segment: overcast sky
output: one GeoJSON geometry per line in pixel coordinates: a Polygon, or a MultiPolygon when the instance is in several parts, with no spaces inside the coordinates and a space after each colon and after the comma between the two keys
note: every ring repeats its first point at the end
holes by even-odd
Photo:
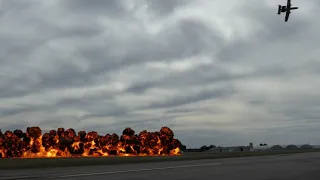
{"type": "Polygon", "coordinates": [[[159,130],[163,126],[169,126],[175,133],[176,137],[189,147],[198,147],[205,144],[226,145],[244,145],[250,142],[274,144],[307,143],[320,144],[320,33],[320,5],[319,0],[293,0],[292,4],[300,8],[291,13],[289,21],[284,23],[284,15],[277,15],[278,4],[287,4],[285,0],[134,0],[0,0],[0,129],[4,130],[24,129],[28,126],[39,126],[44,130],[55,129],[60,127],[91,131],[95,130],[102,134],[111,133],[121,133],[124,128],[132,127],[137,133],[144,129],[151,131],[159,130]]]}

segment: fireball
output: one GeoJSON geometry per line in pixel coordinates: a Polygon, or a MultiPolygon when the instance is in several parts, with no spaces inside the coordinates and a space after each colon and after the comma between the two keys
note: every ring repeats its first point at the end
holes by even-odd
{"type": "Polygon", "coordinates": [[[179,155],[181,144],[179,140],[174,138],[174,133],[169,127],[162,127],[159,132],[149,132],[145,130],[137,134],[130,128],[125,128],[120,137],[116,134],[112,134],[100,135],[94,131],[89,132],[81,131],[77,133],[74,129],[70,128],[66,130],[63,128],[59,128],[56,130],[52,130],[46,133],[42,134],[42,130],[38,126],[34,127],[28,127],[24,133],[23,130],[7,131],[3,134],[0,129],[0,158],[39,158],[44,157],[48,158],[53,157],[70,157],[93,156],[154,156],[175,155],[179,155]]]}

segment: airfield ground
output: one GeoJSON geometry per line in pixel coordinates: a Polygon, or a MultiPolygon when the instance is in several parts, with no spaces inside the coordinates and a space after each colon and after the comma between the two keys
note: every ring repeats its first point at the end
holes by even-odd
{"type": "Polygon", "coordinates": [[[124,180],[128,179],[137,180],[159,180],[170,179],[179,180],[208,179],[231,180],[237,179],[256,180],[320,180],[320,152],[311,152],[309,153],[304,153],[280,155],[266,156],[260,156],[262,154],[252,153],[259,156],[251,157],[235,158],[211,159],[192,160],[157,162],[124,164],[118,165],[83,166],[73,167],[63,167],[40,169],[0,170],[0,180],[44,179],[93,180],[102,180],[106,179],[111,180],[124,180]]]}
{"type": "Polygon", "coordinates": [[[64,167],[87,166],[110,165],[122,164],[135,163],[160,162],[167,161],[186,161],[191,160],[212,159],[231,158],[240,157],[259,156],[280,155],[284,155],[300,153],[313,152],[320,150],[311,149],[309,150],[296,150],[274,151],[248,152],[229,152],[223,153],[201,152],[187,152],[179,156],[154,156],[149,157],[147,156],[137,157],[131,156],[133,157],[91,157],[69,158],[44,158],[24,159],[16,158],[0,159],[0,170],[20,169],[43,168],[64,167]]]}

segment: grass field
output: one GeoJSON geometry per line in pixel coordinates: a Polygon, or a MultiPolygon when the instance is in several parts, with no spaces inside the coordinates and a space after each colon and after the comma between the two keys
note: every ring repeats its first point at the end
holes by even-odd
{"type": "Polygon", "coordinates": [[[252,152],[233,152],[223,153],[201,152],[187,152],[180,156],[170,156],[146,157],[135,157],[131,156],[127,157],[91,157],[69,158],[38,158],[32,159],[6,158],[0,159],[0,170],[18,169],[37,168],[67,167],[78,166],[106,165],[122,164],[129,163],[145,163],[149,162],[172,161],[197,160],[202,159],[213,159],[226,158],[239,157],[258,156],[277,155],[284,154],[282,155],[297,153],[314,152],[320,150],[288,150],[284,151],[274,151],[252,152]]]}

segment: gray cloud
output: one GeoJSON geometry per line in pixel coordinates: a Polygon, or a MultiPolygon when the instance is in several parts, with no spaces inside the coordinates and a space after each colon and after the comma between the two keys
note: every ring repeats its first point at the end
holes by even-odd
{"type": "Polygon", "coordinates": [[[97,15],[102,14],[110,18],[120,18],[126,15],[128,15],[123,3],[124,3],[124,1],[118,0],[107,0],[109,1],[99,0],[87,1],[83,0],[77,1],[79,0],[69,0],[71,1],[67,1],[61,2],[64,4],[60,5],[65,8],[66,11],[70,11],[71,13],[85,15],[93,15],[91,14],[97,15]]]}
{"type": "Polygon", "coordinates": [[[194,95],[183,95],[181,96],[177,95],[176,97],[170,98],[169,98],[163,102],[160,102],[152,103],[145,108],[152,108],[150,109],[157,108],[168,108],[175,107],[187,104],[199,102],[199,101],[211,99],[222,98],[225,96],[229,96],[232,94],[232,90],[230,89],[220,89],[216,90],[205,90],[194,95]]]}
{"type": "Polygon", "coordinates": [[[318,46],[320,25],[316,22],[320,6],[317,1],[294,1],[299,9],[291,14],[288,22],[284,24],[284,16],[276,14],[278,1],[250,1],[237,4],[235,0],[226,1],[182,1],[178,0],[158,1],[137,1],[129,3],[125,1],[91,1],[77,0],[48,2],[33,0],[27,2],[1,1],[0,8],[0,121],[2,130],[24,129],[28,126],[40,125],[43,130],[55,129],[61,126],[78,130],[95,130],[101,133],[120,133],[125,127],[132,127],[137,132],[144,130],[158,130],[163,126],[170,126],[182,142],[190,147],[197,147],[205,144],[228,145],[239,145],[251,142],[275,144],[282,143],[320,143],[319,136],[319,80],[320,64],[318,59],[320,55],[318,46]]]}
{"type": "Polygon", "coordinates": [[[153,14],[155,14],[159,16],[164,17],[171,15],[176,9],[183,7],[190,3],[190,1],[188,0],[169,0],[163,1],[151,0],[146,2],[149,8],[149,12],[153,14]]]}

